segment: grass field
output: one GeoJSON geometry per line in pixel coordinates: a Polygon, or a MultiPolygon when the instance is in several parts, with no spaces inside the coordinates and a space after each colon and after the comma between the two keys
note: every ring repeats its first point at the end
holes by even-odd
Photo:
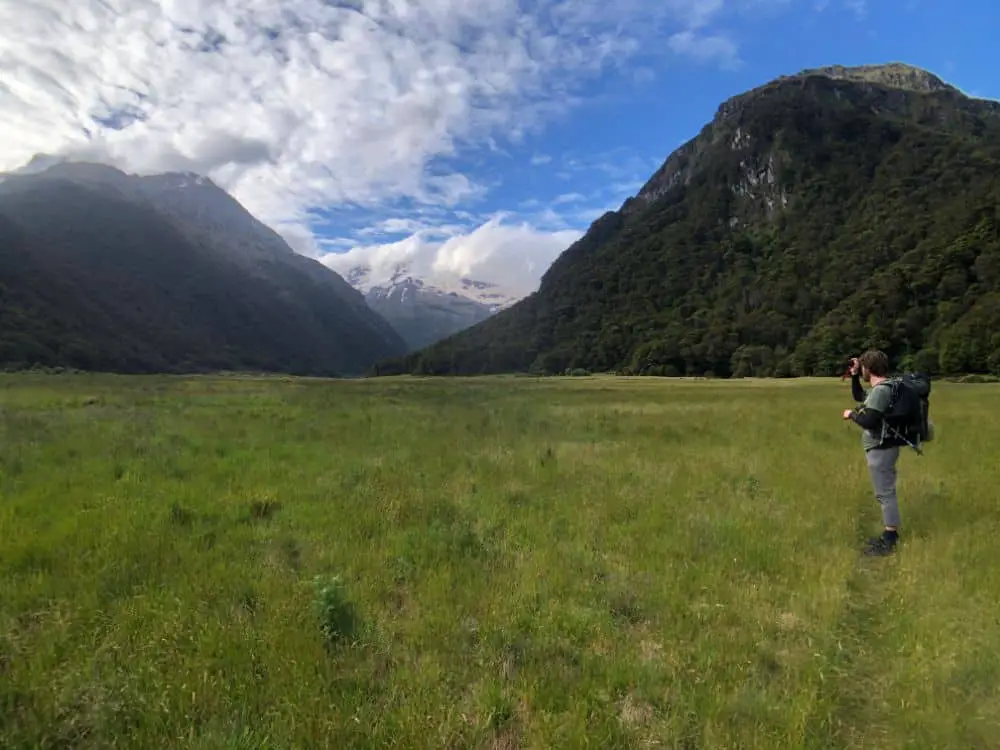
{"type": "Polygon", "coordinates": [[[923,458],[907,450],[899,464],[903,544],[893,558],[863,558],[859,545],[881,527],[855,428],[839,420],[851,402],[849,384],[836,381],[687,381],[627,378],[315,381],[274,378],[148,378],[0,376],[0,743],[1,747],[380,748],[995,748],[1000,746],[1000,386],[938,383],[931,401],[939,434],[923,458]]]}

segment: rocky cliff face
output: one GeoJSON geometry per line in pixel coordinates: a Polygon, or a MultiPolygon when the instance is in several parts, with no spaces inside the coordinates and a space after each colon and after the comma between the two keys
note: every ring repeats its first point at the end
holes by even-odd
{"type": "MultiPolygon", "coordinates": [[[[776,185],[775,176],[781,166],[787,164],[787,155],[781,149],[783,132],[776,129],[769,130],[756,139],[747,128],[748,111],[756,112],[773,100],[785,100],[790,89],[796,89],[796,99],[851,112],[868,112],[889,118],[897,118],[919,125],[945,128],[980,136],[985,130],[984,119],[996,119],[996,127],[1000,127],[1000,103],[968,98],[957,89],[926,70],[898,63],[854,67],[834,66],[806,70],[794,75],[781,77],[729,99],[720,105],[714,119],[693,139],[674,152],[640,190],[635,199],[644,204],[656,200],[674,187],[689,185],[711,153],[726,147],[739,156],[740,184],[736,189],[745,197],[759,199],[762,208],[769,213],[777,206],[788,206],[788,194],[776,185]]],[[[634,207],[631,199],[624,207],[627,212],[634,207]]]]}

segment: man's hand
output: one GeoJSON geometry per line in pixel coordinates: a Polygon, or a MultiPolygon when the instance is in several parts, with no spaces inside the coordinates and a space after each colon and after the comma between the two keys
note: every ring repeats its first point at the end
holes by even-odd
{"type": "Polygon", "coordinates": [[[853,410],[849,409],[847,409],[843,411],[842,415],[842,419],[845,420],[849,420],[852,414],[853,414],[853,410]]]}
{"type": "Polygon", "coordinates": [[[859,362],[857,357],[850,359],[851,364],[850,373],[852,376],[858,374],[859,370],[859,362]]]}

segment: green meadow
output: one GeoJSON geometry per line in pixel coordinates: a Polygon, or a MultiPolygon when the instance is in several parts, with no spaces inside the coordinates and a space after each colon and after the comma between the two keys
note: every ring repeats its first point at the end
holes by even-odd
{"type": "Polygon", "coordinates": [[[633,748],[997,748],[1000,738],[1000,385],[936,382],[930,405],[938,435],[922,457],[907,449],[900,460],[901,546],[891,558],[864,558],[861,543],[881,528],[856,429],[839,418],[852,403],[849,384],[838,380],[726,381],[612,377],[332,380],[236,377],[141,377],[0,375],[0,746],[7,748],[633,748]]]}

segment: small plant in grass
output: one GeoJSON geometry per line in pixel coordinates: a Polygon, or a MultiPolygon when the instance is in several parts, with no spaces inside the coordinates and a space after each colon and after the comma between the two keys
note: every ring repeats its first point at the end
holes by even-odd
{"type": "Polygon", "coordinates": [[[315,591],[314,608],[327,646],[332,646],[354,636],[358,628],[358,619],[355,607],[350,600],[345,586],[339,576],[324,577],[318,575],[314,580],[315,591]]]}
{"type": "Polygon", "coordinates": [[[252,521],[266,521],[271,519],[277,511],[281,509],[281,503],[269,499],[267,500],[258,500],[251,503],[249,509],[249,516],[252,521]]]}
{"type": "Polygon", "coordinates": [[[191,525],[194,519],[194,515],[192,512],[175,502],[171,507],[170,514],[171,522],[176,525],[186,527],[191,525]]]}

